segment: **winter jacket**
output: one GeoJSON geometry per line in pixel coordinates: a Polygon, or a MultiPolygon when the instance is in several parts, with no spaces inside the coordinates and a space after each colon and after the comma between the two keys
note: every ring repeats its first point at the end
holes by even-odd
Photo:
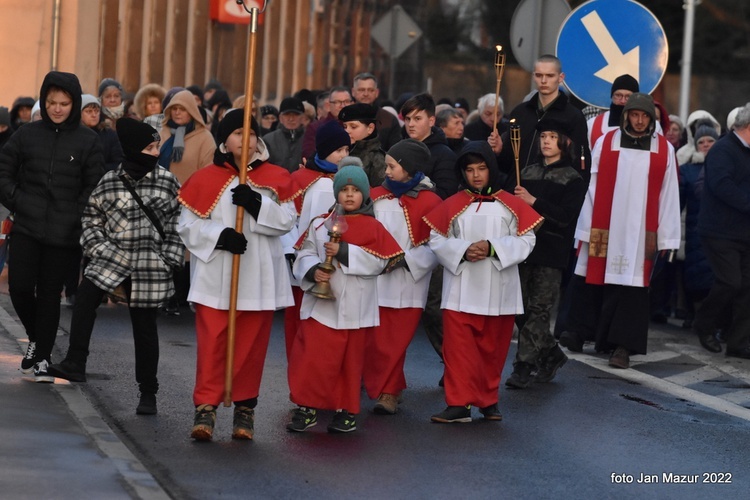
{"type": "Polygon", "coordinates": [[[686,211],[684,235],[685,243],[684,274],[684,281],[685,289],[689,291],[705,291],[710,289],[713,283],[713,274],[709,263],[702,246],[698,229],[698,224],[704,181],[704,163],[690,163],[679,167],[679,182],[681,207],[686,211]]]}
{"type": "Polygon", "coordinates": [[[458,190],[458,185],[454,170],[457,157],[447,144],[444,132],[438,126],[433,126],[431,134],[422,141],[429,148],[431,156],[431,160],[429,168],[424,172],[436,186],[435,191],[443,200],[455,194],[458,190]]]}
{"type": "Polygon", "coordinates": [[[171,118],[171,108],[178,104],[183,106],[193,119],[194,129],[185,135],[185,147],[182,159],[178,162],[172,161],[168,169],[177,177],[181,185],[196,171],[205,166],[213,163],[213,156],[216,149],[216,143],[212,134],[207,128],[196,103],[193,95],[190,91],[184,90],[176,93],[164,111],[165,118],[160,133],[162,146],[171,137],[172,133],[168,123],[171,118]]]}
{"type": "Polygon", "coordinates": [[[176,230],[181,207],[176,197],[179,185],[174,175],[159,166],[138,181],[134,181],[120,168],[105,175],[92,193],[82,218],[83,228],[81,243],[84,253],[90,260],[84,272],[85,276],[101,289],[111,292],[126,278],[131,277],[131,289],[129,305],[133,307],[158,307],[173,294],[172,269],[183,264],[184,248],[176,230]],[[119,175],[125,175],[125,181],[131,184],[146,206],[151,208],[159,221],[165,234],[163,238],[121,180],[119,175]]]}
{"type": "MultiPolygon", "coordinates": [[[[482,140],[487,140],[492,131],[492,127],[483,122],[480,118],[470,123],[465,126],[464,135],[469,141],[482,140]]],[[[508,119],[501,116],[499,116],[497,127],[498,133],[502,135],[504,133],[508,130],[508,119]]]]}
{"type": "Polygon", "coordinates": [[[369,184],[372,188],[381,185],[385,178],[385,153],[382,148],[379,136],[373,133],[370,137],[356,142],[350,149],[350,155],[358,158],[362,161],[364,169],[368,177],[369,184]]]}
{"type": "MultiPolygon", "coordinates": [[[[571,165],[582,175],[587,186],[590,177],[591,157],[588,141],[588,132],[586,120],[582,113],[570,103],[566,94],[561,91],[557,97],[544,112],[539,109],[539,96],[538,91],[527,101],[516,106],[511,113],[510,117],[520,128],[519,168],[522,170],[525,166],[536,162],[536,153],[539,149],[539,134],[536,129],[537,123],[543,118],[552,118],[569,123],[572,129],[570,138],[573,142],[577,157],[579,158],[582,147],[585,160],[585,170],[580,168],[580,159],[571,165]]],[[[508,131],[502,135],[503,147],[498,159],[500,168],[504,173],[515,176],[515,161],[513,151],[508,131]]]]}
{"type": "Polygon", "coordinates": [[[105,171],[115,170],[124,159],[124,154],[116,132],[100,123],[100,125],[94,129],[93,129],[98,135],[102,145],[105,162],[105,171]]]}
{"type": "Polygon", "coordinates": [[[74,247],[78,245],[81,232],[81,214],[90,194],[104,173],[104,158],[101,144],[95,132],[80,123],[81,113],[81,88],[77,77],[72,74],[52,71],[45,76],[40,93],[40,101],[45,103],[51,84],[64,89],[71,95],[73,103],[70,115],[62,124],[55,124],[49,117],[45,106],[41,107],[42,120],[30,123],[22,127],[13,135],[0,152],[0,202],[16,214],[13,233],[23,234],[47,245],[65,247],[74,247]]]}
{"type": "Polygon", "coordinates": [[[725,239],[750,243],[750,167],[750,149],[743,144],[734,132],[730,132],[716,142],[711,148],[706,156],[703,195],[698,220],[698,230],[701,237],[725,239]]]}
{"type": "Polygon", "coordinates": [[[297,171],[302,160],[302,147],[304,131],[304,127],[301,126],[294,130],[290,130],[279,123],[275,131],[270,132],[262,137],[269,151],[269,162],[276,165],[283,167],[290,172],[297,171]]]}
{"type": "MultiPolygon", "coordinates": [[[[573,242],[577,219],[588,188],[581,176],[570,164],[564,159],[546,166],[541,163],[536,163],[526,166],[521,172],[522,185],[536,200],[531,207],[545,218],[545,222],[536,230],[536,245],[525,263],[549,267],[563,269],[567,266],[573,242]]],[[[515,185],[515,176],[511,176],[512,181],[515,185]]]]}

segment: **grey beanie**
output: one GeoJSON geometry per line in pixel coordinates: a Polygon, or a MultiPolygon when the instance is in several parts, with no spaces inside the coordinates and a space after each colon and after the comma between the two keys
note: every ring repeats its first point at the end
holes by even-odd
{"type": "Polygon", "coordinates": [[[122,94],[123,90],[122,86],[117,80],[110,78],[104,78],[100,83],[98,89],[99,96],[101,97],[105,90],[109,87],[116,87],[122,94]]]}
{"type": "Polygon", "coordinates": [[[696,131],[694,139],[694,144],[697,149],[700,138],[708,136],[711,137],[715,140],[718,140],[718,134],[714,128],[710,126],[706,125],[700,125],[696,131]]]}
{"type": "Polygon", "coordinates": [[[412,139],[404,139],[397,143],[388,150],[387,154],[395,159],[397,163],[413,177],[418,171],[422,171],[429,166],[431,156],[429,148],[423,142],[412,139]]]}

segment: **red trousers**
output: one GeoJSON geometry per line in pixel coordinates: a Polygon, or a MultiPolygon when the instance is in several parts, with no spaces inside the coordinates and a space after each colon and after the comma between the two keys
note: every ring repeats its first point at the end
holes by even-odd
{"type": "Polygon", "coordinates": [[[366,342],[365,361],[363,377],[366,390],[369,397],[374,399],[383,393],[396,395],[406,388],[406,380],[404,374],[404,366],[406,351],[414,335],[423,311],[421,308],[406,308],[400,309],[384,307],[380,307],[380,325],[374,328],[374,333],[368,336],[366,342]]]}
{"type": "Polygon", "coordinates": [[[330,328],[310,318],[300,322],[300,327],[294,340],[288,367],[288,379],[290,390],[290,398],[296,405],[320,409],[334,410],[343,409],[355,414],[360,412],[360,392],[366,339],[366,335],[372,335],[373,327],[356,329],[340,330],[330,328]]]}
{"type": "MultiPolygon", "coordinates": [[[[203,404],[218,405],[224,398],[227,343],[228,311],[215,309],[196,303],[197,364],[196,377],[193,399],[196,406],[203,404]]],[[[232,401],[244,401],[258,396],[260,384],[270,336],[274,311],[237,311],[233,369],[232,401]]]]}
{"type": "Polygon", "coordinates": [[[451,406],[474,405],[481,408],[497,403],[501,374],[506,360],[513,331],[515,315],[495,316],[488,316],[465,313],[444,309],[443,314],[444,339],[443,348],[445,367],[444,385],[447,405],[451,406]]]}
{"type": "Polygon", "coordinates": [[[292,347],[300,322],[300,311],[301,303],[304,293],[300,286],[292,286],[292,292],[294,299],[294,305],[286,308],[284,314],[285,346],[286,348],[287,362],[289,362],[292,347]]]}

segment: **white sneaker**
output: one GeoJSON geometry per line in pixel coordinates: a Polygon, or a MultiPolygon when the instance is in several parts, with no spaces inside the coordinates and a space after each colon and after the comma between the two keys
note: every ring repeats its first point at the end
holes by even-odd
{"type": "Polygon", "coordinates": [[[41,360],[35,364],[34,368],[34,372],[35,382],[40,383],[54,383],[54,377],[48,374],[47,368],[49,364],[47,360],[41,360]]]}

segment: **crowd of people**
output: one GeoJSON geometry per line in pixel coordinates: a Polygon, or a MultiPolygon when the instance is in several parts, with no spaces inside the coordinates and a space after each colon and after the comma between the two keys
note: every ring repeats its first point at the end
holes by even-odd
{"type": "Polygon", "coordinates": [[[194,312],[197,343],[192,440],[211,441],[220,404],[227,396],[227,365],[233,405],[233,439],[252,440],[261,379],[275,311],[282,309],[291,402],[289,432],[303,432],[316,425],[321,411],[333,412],[327,428],[332,434],[356,431],[363,387],[375,414],[396,415],[408,384],[404,371],[406,351],[420,323],[444,366],[445,409],[430,417],[436,423],[470,423],[473,405],[486,420],[500,421],[499,387],[514,330],[518,330],[518,346],[506,387],[517,390],[552,381],[568,359],[563,349],[580,353],[588,341],[616,368],[628,369],[633,355],[646,354],[649,323],[679,313],[705,349],[730,356],[750,359],[750,117],[750,103],[731,112],[725,129],[708,111],[693,111],[684,125],[626,74],[613,80],[610,108],[587,117],[562,88],[565,74],[555,55],[538,58],[532,76],[537,90],[506,114],[502,100],[490,93],[481,97],[474,112],[464,98],[436,100],[428,93],[407,93],[394,102],[380,99],[377,78],[368,72],[355,75],[352,84],[315,92],[304,89],[274,104],[253,105],[251,123],[245,123],[245,95],[232,99],[218,82],[183,88],[146,84],[131,96],[115,78],[104,78],[94,94],[84,94],[75,74],[52,71],[43,80],[38,99],[19,97],[10,109],[0,108],[0,201],[6,210],[0,262],[8,261],[9,296],[30,340],[20,366],[38,382],[53,382],[55,377],[84,383],[97,306],[109,300],[126,302],[132,322],[139,399],[136,414],[157,413],[159,343],[157,321],[160,308],[167,316],[194,312]],[[63,293],[73,310],[66,357],[54,364],[52,358],[63,293]],[[231,361],[226,356],[230,329],[236,329],[231,361]]]}

